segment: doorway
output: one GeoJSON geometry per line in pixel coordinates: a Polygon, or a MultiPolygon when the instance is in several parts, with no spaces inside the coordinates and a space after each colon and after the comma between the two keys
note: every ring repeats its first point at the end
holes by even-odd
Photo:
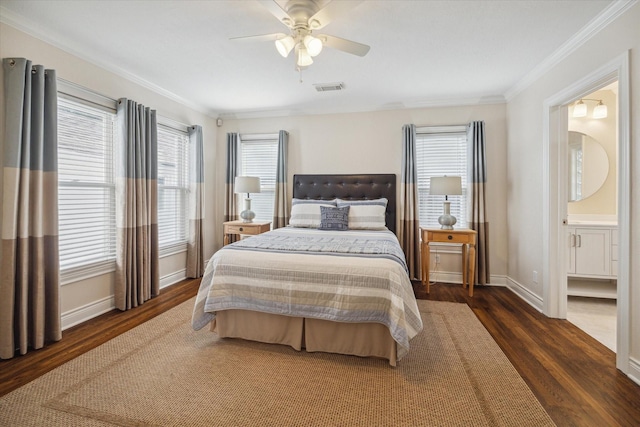
{"type": "Polygon", "coordinates": [[[630,106],[629,51],[623,54],[544,101],[543,130],[543,181],[544,185],[543,206],[543,234],[548,237],[543,243],[543,266],[542,271],[543,293],[543,313],[550,317],[567,319],[567,263],[570,256],[567,240],[569,236],[567,225],[569,188],[565,184],[568,179],[568,116],[569,107],[583,97],[616,81],[618,85],[617,107],[618,117],[616,128],[618,144],[617,197],[617,277],[616,296],[617,300],[616,337],[616,367],[624,373],[629,373],[630,299],[630,188],[631,184],[630,153],[630,106]]]}
{"type": "Polygon", "coordinates": [[[616,353],[617,305],[617,245],[618,239],[617,212],[618,188],[617,184],[618,154],[617,126],[618,80],[587,94],[568,106],[568,148],[567,152],[568,174],[560,177],[559,184],[566,186],[568,195],[565,240],[567,256],[567,306],[566,319],[616,353]]]}

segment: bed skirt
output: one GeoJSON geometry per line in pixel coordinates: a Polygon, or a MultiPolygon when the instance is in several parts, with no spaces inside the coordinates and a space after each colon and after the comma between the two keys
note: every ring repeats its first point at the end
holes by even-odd
{"type": "Polygon", "coordinates": [[[373,323],[342,323],[325,320],[286,316],[245,310],[234,309],[230,310],[217,311],[215,319],[211,322],[211,330],[218,334],[221,338],[239,338],[259,342],[288,345],[299,351],[304,348],[307,352],[320,352],[335,353],[367,357],[376,357],[386,359],[392,366],[396,366],[397,346],[387,327],[381,324],[373,323]]]}

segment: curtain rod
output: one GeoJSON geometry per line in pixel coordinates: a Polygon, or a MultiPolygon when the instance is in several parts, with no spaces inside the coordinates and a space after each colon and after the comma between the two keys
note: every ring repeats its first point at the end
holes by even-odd
{"type": "MultiPolygon", "coordinates": [[[[111,108],[115,110],[116,106],[117,100],[104,95],[78,84],[61,78],[57,78],[58,82],[62,84],[63,88],[59,88],[59,92],[63,93],[68,96],[103,107],[111,108]]],[[[180,122],[162,115],[158,113],[158,124],[159,124],[184,132],[191,126],[180,122]]]]}

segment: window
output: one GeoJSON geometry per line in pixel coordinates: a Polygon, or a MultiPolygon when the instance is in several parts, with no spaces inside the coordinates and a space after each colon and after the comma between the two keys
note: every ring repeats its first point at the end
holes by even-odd
{"type": "Polygon", "coordinates": [[[251,209],[256,214],[255,221],[273,221],[277,163],[278,142],[278,134],[261,135],[240,135],[240,156],[239,175],[246,176],[260,176],[261,192],[250,195],[252,200],[251,209]]]}
{"type": "Polygon", "coordinates": [[[116,248],[115,241],[115,219],[114,148],[115,110],[62,94],[58,97],[58,147],[59,237],[60,267],[62,271],[83,267],[100,265],[113,269],[116,248]]]}
{"type": "Polygon", "coordinates": [[[185,244],[187,239],[188,218],[189,176],[188,172],[189,152],[189,141],[187,132],[159,124],[158,129],[158,223],[159,245],[161,249],[185,244]]]}
{"type": "Polygon", "coordinates": [[[425,127],[416,129],[416,155],[419,203],[419,221],[421,227],[440,228],[438,217],[443,214],[443,206],[444,196],[433,196],[429,194],[430,176],[461,176],[462,195],[448,197],[451,204],[451,215],[455,216],[457,220],[454,228],[463,228],[467,227],[466,199],[468,190],[467,181],[468,150],[466,126],[444,126],[442,127],[425,127]]]}

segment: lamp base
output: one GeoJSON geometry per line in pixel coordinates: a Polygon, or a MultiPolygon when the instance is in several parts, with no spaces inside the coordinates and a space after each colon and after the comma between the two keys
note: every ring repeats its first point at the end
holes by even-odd
{"type": "Polygon", "coordinates": [[[441,225],[441,229],[448,230],[454,230],[453,225],[456,225],[457,220],[454,216],[450,215],[450,202],[445,200],[444,205],[444,214],[439,217],[438,221],[441,225]]]}
{"type": "Polygon", "coordinates": [[[251,199],[249,198],[245,198],[244,201],[244,210],[240,213],[240,217],[243,221],[245,223],[251,223],[255,217],[255,213],[251,210],[251,199]]]}

